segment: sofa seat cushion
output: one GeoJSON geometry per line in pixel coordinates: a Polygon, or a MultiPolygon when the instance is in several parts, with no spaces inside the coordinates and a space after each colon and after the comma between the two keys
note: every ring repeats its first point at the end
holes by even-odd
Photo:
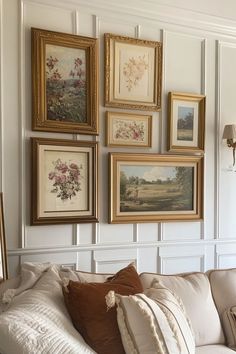
{"type": "Polygon", "coordinates": [[[150,288],[154,280],[157,280],[181,298],[187,313],[192,325],[195,337],[196,346],[215,344],[225,344],[224,336],[217,310],[212,297],[210,285],[208,277],[203,273],[188,273],[176,275],[163,275],[152,273],[141,273],[140,278],[144,289],[150,288]]]}
{"type": "Polygon", "coordinates": [[[197,347],[196,350],[195,354],[231,354],[236,353],[233,350],[223,345],[209,345],[205,346],[197,347]]]}

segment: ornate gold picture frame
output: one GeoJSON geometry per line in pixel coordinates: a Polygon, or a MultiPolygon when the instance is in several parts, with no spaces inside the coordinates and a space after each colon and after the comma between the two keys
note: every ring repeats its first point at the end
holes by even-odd
{"type": "Polygon", "coordinates": [[[97,142],[76,141],[36,138],[32,138],[32,214],[31,225],[46,224],[85,223],[98,222],[97,207],[97,184],[98,168],[97,164],[98,146],[97,142]]]}
{"type": "Polygon", "coordinates": [[[152,116],[143,114],[136,114],[117,112],[106,112],[106,138],[107,146],[114,147],[129,147],[150,148],[152,145],[152,116]]]}
{"type": "Polygon", "coordinates": [[[197,221],[203,218],[203,156],[191,156],[169,155],[144,154],[110,153],[109,158],[110,198],[109,219],[109,223],[126,223],[181,221],[197,221]]]}
{"type": "Polygon", "coordinates": [[[98,78],[97,39],[33,28],[31,29],[32,41],[32,108],[33,112],[32,127],[33,130],[83,134],[98,134],[98,78]]]}
{"type": "Polygon", "coordinates": [[[204,152],[205,130],[205,96],[203,95],[183,93],[173,92],[169,92],[168,97],[168,120],[167,149],[171,152],[204,152]]]}
{"type": "Polygon", "coordinates": [[[160,42],[144,40],[127,37],[107,33],[104,35],[105,43],[105,106],[130,109],[157,111],[161,109],[161,93],[162,71],[162,45],[160,42]]]}
{"type": "Polygon", "coordinates": [[[4,220],[3,201],[3,193],[0,193],[0,281],[1,279],[5,280],[8,279],[8,274],[7,257],[6,248],[5,231],[4,220]]]}

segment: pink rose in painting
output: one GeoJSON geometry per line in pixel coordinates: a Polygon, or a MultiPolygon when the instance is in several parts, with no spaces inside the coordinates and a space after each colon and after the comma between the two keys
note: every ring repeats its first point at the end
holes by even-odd
{"type": "Polygon", "coordinates": [[[58,166],[58,170],[62,172],[62,173],[66,173],[68,169],[68,166],[65,164],[61,164],[58,166]]]}
{"type": "Polygon", "coordinates": [[[80,169],[82,169],[82,163],[79,168],[79,166],[73,162],[68,165],[66,162],[63,162],[59,159],[53,162],[54,167],[54,171],[50,171],[48,175],[49,180],[53,181],[53,188],[50,193],[57,193],[56,197],[61,199],[63,201],[70,199],[75,196],[81,189],[79,178],[80,176],[80,169]]]}
{"type": "Polygon", "coordinates": [[[72,163],[68,166],[72,169],[74,169],[78,170],[79,169],[78,165],[74,164],[76,163],[72,163]]]}

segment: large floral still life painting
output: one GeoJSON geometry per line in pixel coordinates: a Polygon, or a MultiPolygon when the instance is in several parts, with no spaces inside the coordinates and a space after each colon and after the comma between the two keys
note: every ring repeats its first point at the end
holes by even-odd
{"type": "Polygon", "coordinates": [[[98,92],[97,43],[97,39],[63,33],[31,28],[32,40],[32,91],[33,102],[32,107],[33,111],[32,128],[34,130],[71,133],[94,134],[98,134],[98,92]]]}
{"type": "Polygon", "coordinates": [[[52,139],[32,138],[33,157],[32,164],[33,187],[32,200],[33,211],[32,216],[32,224],[40,224],[92,222],[97,222],[97,143],[80,141],[56,140],[52,139]]]}

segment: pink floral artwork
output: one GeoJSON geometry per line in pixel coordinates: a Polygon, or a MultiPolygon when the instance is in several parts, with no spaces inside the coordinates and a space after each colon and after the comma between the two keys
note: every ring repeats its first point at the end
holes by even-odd
{"type": "Polygon", "coordinates": [[[135,86],[139,85],[144,75],[145,71],[149,70],[148,69],[148,64],[146,60],[145,55],[141,56],[139,56],[136,58],[133,57],[129,58],[128,62],[125,63],[123,69],[123,73],[125,77],[128,91],[131,91],[135,86]]]}
{"type": "Polygon", "coordinates": [[[114,119],[113,126],[113,136],[114,140],[134,141],[137,142],[144,142],[145,134],[145,130],[144,123],[141,121],[131,120],[125,121],[127,120],[118,119],[114,119]]]}
{"type": "Polygon", "coordinates": [[[53,188],[51,189],[51,193],[55,193],[57,198],[59,198],[63,201],[70,199],[71,201],[72,197],[77,196],[79,191],[81,191],[81,177],[82,179],[81,173],[82,165],[78,166],[76,163],[70,162],[63,162],[59,157],[57,160],[52,162],[53,166],[53,170],[49,172],[48,177],[53,183],[53,188]]]}

